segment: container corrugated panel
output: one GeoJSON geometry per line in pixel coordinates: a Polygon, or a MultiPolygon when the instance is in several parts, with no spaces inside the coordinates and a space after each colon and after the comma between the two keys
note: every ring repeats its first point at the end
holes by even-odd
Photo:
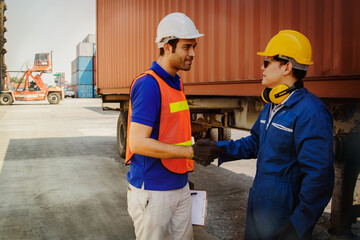
{"type": "Polygon", "coordinates": [[[76,49],[77,57],[92,57],[94,54],[94,44],[92,43],[85,42],[81,42],[77,45],[76,49]]]}
{"type": "Polygon", "coordinates": [[[96,56],[94,56],[93,59],[93,70],[96,70],[96,56]]]}
{"type": "Polygon", "coordinates": [[[75,73],[77,71],[77,67],[75,66],[77,66],[76,61],[77,63],[77,59],[74,59],[71,63],[71,73],[75,73]]]}
{"type": "Polygon", "coordinates": [[[93,96],[93,85],[91,84],[87,85],[83,84],[81,85],[77,85],[76,88],[76,96],[79,98],[92,98],[93,96]]]}
{"type": "Polygon", "coordinates": [[[93,57],[78,57],[76,60],[76,71],[92,71],[93,69],[93,57]]]}
{"type": "Polygon", "coordinates": [[[91,84],[92,86],[93,82],[93,72],[91,71],[77,71],[76,74],[76,85],[87,84],[91,84]]]}
{"type": "MultiPolygon", "coordinates": [[[[101,1],[97,0],[97,85],[101,93],[128,93],[128,87],[133,79],[151,66],[152,61],[157,60],[159,51],[155,43],[157,25],[163,17],[172,12],[183,12],[192,19],[199,30],[205,37],[197,39],[198,45],[192,68],[189,72],[180,73],[183,82],[194,88],[199,87],[197,93],[209,95],[215,94],[234,95],[239,91],[246,95],[245,91],[235,84],[242,81],[260,81],[262,74],[261,68],[263,59],[255,53],[264,50],[269,40],[281,30],[290,29],[299,31],[308,37],[313,47],[313,60],[315,64],[310,67],[307,77],[330,79],[335,76],[354,75],[359,79],[360,71],[360,20],[358,11],[360,7],[360,1],[356,0],[343,1],[339,0],[244,0],[139,0],[135,1],[129,0],[122,1],[114,0],[101,1]],[[218,87],[226,82],[228,87],[224,89],[218,87]],[[204,83],[210,83],[203,87],[204,83]]],[[[254,91],[261,91],[261,84],[254,91]]]]}
{"type": "Polygon", "coordinates": [[[96,92],[96,85],[94,85],[94,90],[93,95],[94,93],[94,98],[98,98],[99,97],[96,92]]]}
{"type": "Polygon", "coordinates": [[[93,73],[93,84],[96,85],[96,70],[94,70],[93,73]]]}
{"type": "Polygon", "coordinates": [[[83,42],[94,43],[96,43],[96,34],[89,34],[84,38],[83,42]]]}
{"type": "Polygon", "coordinates": [[[76,81],[76,72],[75,72],[71,74],[71,85],[73,86],[77,84],[76,81]]]}
{"type": "Polygon", "coordinates": [[[93,84],[96,85],[96,56],[94,56],[93,59],[93,84]]]}

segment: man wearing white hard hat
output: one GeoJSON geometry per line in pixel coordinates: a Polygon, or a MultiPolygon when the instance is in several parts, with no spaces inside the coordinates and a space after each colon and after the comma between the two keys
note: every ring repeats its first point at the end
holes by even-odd
{"type": "Polygon", "coordinates": [[[317,221],[331,198],[334,182],[332,117],[329,111],[322,101],[306,89],[302,80],[306,75],[308,67],[313,64],[312,59],[312,50],[309,40],[302,34],[293,30],[283,30],[274,36],[269,42],[264,52],[258,52],[257,54],[264,57],[264,63],[261,68],[263,77],[262,84],[266,87],[262,94],[263,100],[267,103],[252,128],[250,136],[234,141],[220,141],[216,143],[225,150],[219,156],[219,163],[241,159],[257,158],[257,168],[252,187],[249,192],[245,236],[246,240],[260,239],[281,240],[312,239],[312,232],[317,221]]]}
{"type": "Polygon", "coordinates": [[[193,239],[193,234],[191,216],[191,208],[192,204],[188,181],[188,172],[194,171],[194,161],[206,166],[217,157],[219,150],[215,143],[205,139],[206,146],[199,144],[192,146],[191,135],[190,114],[180,78],[177,74],[178,70],[189,71],[195,56],[196,39],[205,35],[199,33],[191,19],[182,13],[171,13],[162,19],[158,26],[156,42],[161,51],[158,59],[149,69],[134,80],[131,86],[126,157],[126,164],[131,164],[127,176],[129,184],[127,196],[128,200],[128,211],[134,223],[136,238],[143,240],[154,240],[173,239],[184,240],[193,239]]]}

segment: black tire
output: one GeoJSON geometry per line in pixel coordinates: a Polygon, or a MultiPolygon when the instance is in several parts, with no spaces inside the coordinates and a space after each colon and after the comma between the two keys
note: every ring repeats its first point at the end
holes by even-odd
{"type": "Polygon", "coordinates": [[[55,92],[51,93],[50,93],[47,98],[49,103],[52,104],[58,104],[60,101],[60,94],[58,93],[53,93],[55,92]]]}
{"type": "Polygon", "coordinates": [[[119,115],[117,126],[117,146],[120,157],[125,158],[126,152],[126,148],[127,142],[126,144],[127,138],[127,126],[128,112],[126,111],[121,111],[119,115]]]}
{"type": "Polygon", "coordinates": [[[231,140],[231,129],[229,128],[212,128],[210,132],[210,138],[215,141],[227,141],[231,140]]]}
{"type": "Polygon", "coordinates": [[[13,103],[13,99],[10,93],[4,93],[0,95],[0,103],[3,105],[11,105],[13,103]]]}

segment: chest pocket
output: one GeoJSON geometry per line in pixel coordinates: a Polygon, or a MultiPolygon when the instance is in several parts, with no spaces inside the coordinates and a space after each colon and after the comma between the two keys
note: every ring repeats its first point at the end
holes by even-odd
{"type": "Polygon", "coordinates": [[[278,149],[276,150],[283,153],[291,153],[293,149],[294,144],[293,135],[294,130],[293,122],[289,122],[282,120],[278,119],[274,119],[271,123],[268,129],[268,136],[271,142],[272,146],[273,146],[278,149]]]}
{"type": "Polygon", "coordinates": [[[280,130],[285,131],[291,133],[293,132],[293,129],[277,123],[272,122],[274,123],[270,124],[274,126],[274,127],[279,129],[280,130]]]}

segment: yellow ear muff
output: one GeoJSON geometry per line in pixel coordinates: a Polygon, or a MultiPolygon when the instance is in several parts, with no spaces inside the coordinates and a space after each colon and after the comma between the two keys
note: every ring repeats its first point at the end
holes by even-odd
{"type": "Polygon", "coordinates": [[[285,91],[290,88],[288,86],[284,84],[280,84],[272,89],[269,95],[270,101],[276,104],[279,104],[285,100],[289,95],[288,91],[285,91]]]}
{"type": "Polygon", "coordinates": [[[290,93],[297,89],[295,86],[289,87],[288,86],[284,84],[281,84],[272,89],[270,88],[265,88],[262,92],[262,98],[266,103],[270,103],[271,102],[276,104],[280,104],[281,103],[288,97],[290,93]]]}
{"type": "Polygon", "coordinates": [[[269,97],[269,95],[272,89],[270,88],[265,88],[262,92],[261,96],[262,96],[263,101],[267,103],[271,103],[271,101],[269,97]]]}

